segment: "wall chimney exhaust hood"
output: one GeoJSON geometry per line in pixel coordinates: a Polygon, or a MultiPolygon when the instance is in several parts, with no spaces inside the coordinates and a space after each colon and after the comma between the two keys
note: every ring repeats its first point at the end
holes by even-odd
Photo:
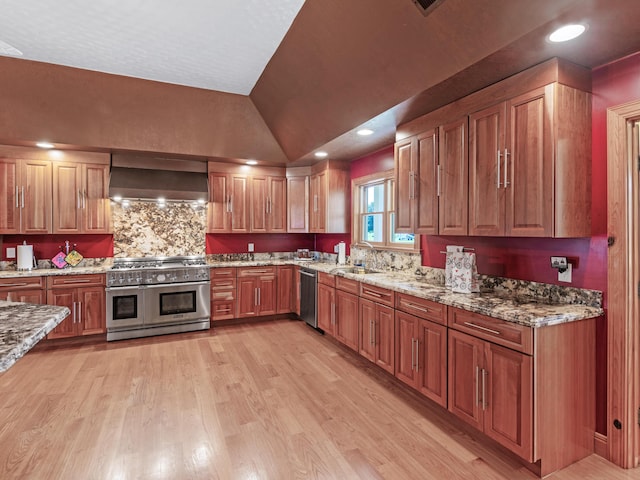
{"type": "Polygon", "coordinates": [[[123,198],[149,200],[164,198],[169,201],[187,201],[208,200],[207,163],[202,161],[163,158],[159,157],[142,157],[123,154],[113,154],[111,161],[111,170],[109,190],[109,196],[113,198],[119,196],[123,198]]]}

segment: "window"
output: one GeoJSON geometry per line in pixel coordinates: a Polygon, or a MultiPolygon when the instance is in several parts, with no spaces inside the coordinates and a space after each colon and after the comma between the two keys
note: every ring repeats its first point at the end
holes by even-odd
{"type": "Polygon", "coordinates": [[[394,189],[395,185],[393,170],[355,179],[352,186],[354,209],[353,214],[352,243],[356,245],[366,242],[376,247],[399,248],[412,250],[416,249],[417,236],[410,233],[395,233],[394,189]]]}

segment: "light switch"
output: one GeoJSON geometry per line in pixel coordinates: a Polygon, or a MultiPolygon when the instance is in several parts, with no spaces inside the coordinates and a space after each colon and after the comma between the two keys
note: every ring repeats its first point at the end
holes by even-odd
{"type": "Polygon", "coordinates": [[[11,259],[16,258],[16,248],[14,247],[8,247],[6,250],[6,258],[11,259]]]}
{"type": "Polygon", "coordinates": [[[248,243],[248,252],[254,252],[254,243],[248,243]]]}

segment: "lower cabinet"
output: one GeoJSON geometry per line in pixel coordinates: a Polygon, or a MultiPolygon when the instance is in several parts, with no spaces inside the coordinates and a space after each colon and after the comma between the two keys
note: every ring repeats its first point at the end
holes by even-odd
{"type": "Polygon", "coordinates": [[[445,407],[447,406],[447,326],[423,319],[402,311],[396,311],[395,318],[395,377],[418,390],[428,398],[445,407]]]}
{"type": "Polygon", "coordinates": [[[299,294],[295,294],[299,290],[299,286],[296,280],[298,276],[296,267],[292,266],[278,266],[277,269],[277,313],[289,313],[295,311],[296,305],[296,300],[299,294]]]}
{"type": "Polygon", "coordinates": [[[317,296],[317,312],[318,328],[329,334],[334,335],[335,315],[336,311],[335,298],[336,294],[335,287],[335,276],[327,274],[318,271],[317,296]]]}
{"type": "Polygon", "coordinates": [[[533,361],[531,356],[495,344],[452,329],[449,334],[449,411],[467,422],[529,462],[534,462],[532,447],[533,437],[533,361]]]}
{"type": "Polygon", "coordinates": [[[93,275],[73,275],[53,276],[47,278],[47,304],[65,306],[70,309],[71,314],[52,331],[48,334],[48,339],[66,338],[84,335],[101,334],[106,332],[105,276],[101,274],[93,275]]]}
{"type": "Polygon", "coordinates": [[[336,311],[335,317],[334,334],[337,340],[356,351],[358,350],[358,328],[359,324],[358,319],[359,306],[358,301],[358,296],[355,294],[336,289],[335,295],[336,311]]]}
{"type": "Polygon", "coordinates": [[[377,303],[367,299],[360,298],[359,303],[359,353],[385,370],[393,374],[395,362],[394,355],[394,340],[395,336],[394,313],[394,309],[388,306],[377,303]]]}
{"type": "Polygon", "coordinates": [[[0,279],[0,300],[40,304],[46,303],[46,295],[44,277],[24,277],[22,278],[10,278],[0,279]]]}
{"type": "Polygon", "coordinates": [[[237,274],[238,312],[237,318],[241,318],[259,316],[272,315],[276,314],[277,306],[277,275],[275,266],[268,266],[266,267],[251,267],[239,268],[237,274]]]}
{"type": "Polygon", "coordinates": [[[211,285],[210,297],[211,313],[211,318],[212,322],[232,319],[236,317],[237,301],[237,289],[236,276],[237,272],[235,267],[223,268],[212,268],[210,273],[211,285]]]}

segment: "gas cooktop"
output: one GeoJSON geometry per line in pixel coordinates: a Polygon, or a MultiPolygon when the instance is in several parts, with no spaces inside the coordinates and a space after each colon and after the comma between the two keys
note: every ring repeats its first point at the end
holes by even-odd
{"type": "Polygon", "coordinates": [[[206,260],[204,256],[176,256],[172,257],[141,257],[119,258],[115,258],[112,270],[148,269],[172,268],[191,267],[199,267],[206,266],[206,260]]]}

